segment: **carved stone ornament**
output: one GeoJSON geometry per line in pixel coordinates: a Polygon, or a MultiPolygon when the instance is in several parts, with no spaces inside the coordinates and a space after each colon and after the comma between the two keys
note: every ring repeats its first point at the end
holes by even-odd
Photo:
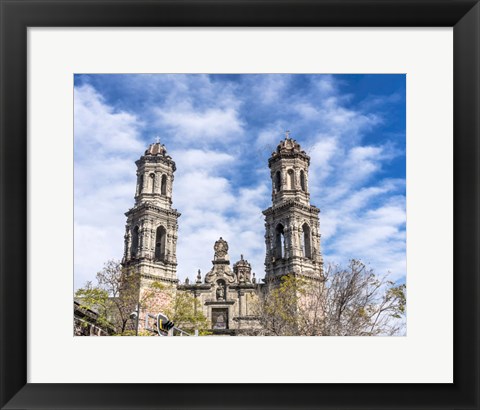
{"type": "Polygon", "coordinates": [[[225,279],[230,283],[236,282],[235,281],[235,276],[233,272],[232,271],[228,265],[224,271],[225,279]]]}
{"type": "Polygon", "coordinates": [[[205,275],[205,283],[213,283],[216,279],[221,278],[225,280],[229,283],[235,282],[235,275],[232,271],[229,265],[224,265],[214,264],[213,268],[205,275]]]}
{"type": "Polygon", "coordinates": [[[214,280],[216,275],[215,274],[214,270],[212,268],[212,270],[208,272],[205,276],[205,283],[212,283],[214,280]]]}
{"type": "Polygon", "coordinates": [[[221,236],[220,239],[215,242],[214,248],[215,254],[215,259],[225,259],[225,258],[228,254],[228,244],[221,236]]]}
{"type": "Polygon", "coordinates": [[[229,264],[228,251],[228,243],[220,237],[220,239],[215,242],[214,249],[215,253],[214,255],[213,266],[211,270],[205,275],[205,283],[211,283],[220,278],[224,279],[226,282],[231,283],[235,282],[235,275],[232,271],[229,264]]]}

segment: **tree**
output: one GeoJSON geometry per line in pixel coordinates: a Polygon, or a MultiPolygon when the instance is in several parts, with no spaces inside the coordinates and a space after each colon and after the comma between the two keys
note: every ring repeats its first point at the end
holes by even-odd
{"type": "Polygon", "coordinates": [[[190,294],[185,292],[181,292],[177,291],[172,301],[165,312],[171,321],[175,323],[175,325],[183,330],[193,334],[195,330],[199,330],[199,335],[204,335],[211,334],[206,330],[209,328],[207,319],[203,313],[199,301],[190,294]]]}
{"type": "Polygon", "coordinates": [[[117,334],[123,334],[127,331],[131,313],[135,311],[139,296],[138,279],[138,275],[132,270],[123,267],[119,261],[113,260],[109,260],[104,265],[103,269],[97,273],[96,278],[97,284],[93,286],[92,282],[87,282],[85,287],[81,288],[76,291],[75,296],[80,302],[83,307],[96,310],[99,313],[100,321],[104,323],[109,323],[115,327],[117,334]]]}
{"type": "Polygon", "coordinates": [[[300,300],[305,297],[308,290],[313,289],[313,286],[307,286],[307,283],[300,277],[291,274],[282,277],[280,283],[275,283],[271,282],[266,284],[258,301],[257,305],[254,309],[255,315],[259,317],[260,327],[258,334],[263,335],[288,336],[298,335],[302,333],[300,329],[300,318],[308,312],[302,310],[300,304],[300,300]]]}
{"type": "Polygon", "coordinates": [[[386,276],[379,278],[359,260],[351,260],[346,269],[336,265],[329,265],[322,279],[310,279],[295,275],[285,275],[278,284],[268,284],[266,291],[261,296],[257,311],[261,327],[261,334],[270,335],[309,335],[336,336],[359,335],[364,336],[401,334],[404,330],[406,302],[406,288],[404,284],[397,285],[386,276]]]}
{"type": "MultiPolygon", "coordinates": [[[[207,334],[208,323],[199,306],[198,301],[189,294],[179,292],[157,281],[152,281],[148,286],[142,285],[141,291],[139,285],[139,273],[133,270],[123,267],[119,261],[110,260],[105,263],[103,268],[96,276],[96,286],[89,282],[82,288],[76,291],[75,296],[84,308],[93,309],[99,313],[98,324],[114,326],[117,335],[134,335],[136,323],[131,318],[131,313],[136,311],[138,302],[143,311],[149,310],[152,314],[164,313],[178,326],[188,331],[200,330],[200,334],[207,334]]],[[[146,331],[141,331],[138,335],[154,335],[146,331]]]]}

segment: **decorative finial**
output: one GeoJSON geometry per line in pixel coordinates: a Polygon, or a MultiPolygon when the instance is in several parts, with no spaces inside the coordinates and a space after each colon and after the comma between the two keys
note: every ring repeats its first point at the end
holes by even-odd
{"type": "Polygon", "coordinates": [[[199,268],[198,271],[196,282],[197,284],[201,283],[201,272],[199,268]]]}
{"type": "Polygon", "coordinates": [[[256,283],[255,272],[253,272],[252,283],[256,284],[254,283],[256,283]]]}
{"type": "Polygon", "coordinates": [[[188,285],[189,284],[189,280],[188,276],[185,280],[185,284],[188,285]]]}
{"type": "Polygon", "coordinates": [[[159,144],[160,142],[160,137],[158,136],[156,136],[156,143],[159,144]]]}
{"type": "Polygon", "coordinates": [[[244,260],[243,255],[242,253],[241,256],[241,260],[244,260]]]}
{"type": "Polygon", "coordinates": [[[290,130],[286,130],[285,133],[285,139],[290,139],[290,130]]]}

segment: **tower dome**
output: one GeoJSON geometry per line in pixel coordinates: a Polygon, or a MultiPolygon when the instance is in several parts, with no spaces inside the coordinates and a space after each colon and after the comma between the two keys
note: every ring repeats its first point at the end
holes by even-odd
{"type": "Polygon", "coordinates": [[[162,156],[166,156],[167,151],[164,145],[159,142],[157,142],[149,145],[149,146],[145,152],[144,156],[156,156],[160,155],[162,156]]]}
{"type": "Polygon", "coordinates": [[[308,166],[310,162],[310,158],[295,139],[290,138],[288,132],[285,138],[278,144],[276,150],[272,154],[269,160],[269,168],[277,161],[283,158],[295,158],[295,157],[304,159],[308,166]]]}
{"type": "Polygon", "coordinates": [[[233,270],[239,283],[250,283],[251,281],[251,265],[248,261],[244,259],[243,255],[241,255],[241,259],[234,264],[233,266],[233,270]]]}

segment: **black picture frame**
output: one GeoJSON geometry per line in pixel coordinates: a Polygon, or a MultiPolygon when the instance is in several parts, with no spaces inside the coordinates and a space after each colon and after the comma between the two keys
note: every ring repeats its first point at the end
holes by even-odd
{"type": "Polygon", "coordinates": [[[480,6],[476,0],[326,0],[260,0],[240,1],[184,0],[170,1],[146,0],[98,1],[0,0],[1,24],[1,117],[0,159],[1,195],[0,244],[1,334],[0,405],[2,409],[70,409],[239,408],[400,409],[479,409],[479,404],[479,239],[479,191],[480,6]],[[179,384],[27,384],[27,377],[27,189],[27,158],[29,154],[27,143],[27,28],[32,27],[73,27],[235,26],[291,26],[453,27],[454,37],[454,384],[226,384],[222,385],[192,384],[187,386],[179,384]]]}

